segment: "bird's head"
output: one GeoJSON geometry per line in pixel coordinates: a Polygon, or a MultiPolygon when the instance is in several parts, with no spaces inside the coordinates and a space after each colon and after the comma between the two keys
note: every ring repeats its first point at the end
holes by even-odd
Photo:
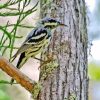
{"type": "Polygon", "coordinates": [[[54,29],[59,26],[68,26],[64,24],[59,21],[55,20],[57,19],[51,18],[43,18],[41,21],[41,26],[42,24],[45,28],[52,29],[50,30],[54,29]]]}

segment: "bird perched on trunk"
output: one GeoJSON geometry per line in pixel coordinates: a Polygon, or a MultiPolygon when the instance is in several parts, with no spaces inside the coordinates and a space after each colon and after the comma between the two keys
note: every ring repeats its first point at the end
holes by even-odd
{"type": "MultiPolygon", "coordinates": [[[[43,51],[45,47],[46,48],[48,46],[52,37],[52,30],[58,27],[59,26],[68,26],[64,24],[63,24],[55,19],[53,18],[45,18],[41,20],[40,20],[37,25],[36,28],[31,31],[24,42],[23,42],[22,46],[18,49],[17,53],[11,58],[13,59],[12,62],[20,53],[20,56],[16,67],[19,69],[23,66],[30,57],[35,58],[35,56],[43,51]]],[[[12,79],[11,81],[11,85],[13,83],[14,79],[12,79]]]]}

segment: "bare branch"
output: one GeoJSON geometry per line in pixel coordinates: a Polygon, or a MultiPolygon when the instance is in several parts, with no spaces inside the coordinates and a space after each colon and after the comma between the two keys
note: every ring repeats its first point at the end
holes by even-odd
{"type": "Polygon", "coordinates": [[[30,92],[32,92],[34,87],[36,83],[37,82],[33,81],[30,79],[24,74],[15,67],[13,67],[15,66],[10,63],[4,58],[0,56],[0,69],[1,69],[14,79],[15,79],[17,83],[18,83],[22,86],[27,90],[30,92]]]}

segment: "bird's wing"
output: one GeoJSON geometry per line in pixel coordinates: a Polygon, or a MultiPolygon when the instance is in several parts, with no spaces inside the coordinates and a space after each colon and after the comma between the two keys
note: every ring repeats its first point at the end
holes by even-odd
{"type": "Polygon", "coordinates": [[[47,30],[43,27],[39,27],[41,28],[38,28],[34,30],[33,29],[27,37],[24,43],[29,44],[35,44],[43,39],[44,39],[47,34],[47,30]]]}
{"type": "Polygon", "coordinates": [[[18,50],[15,55],[11,58],[11,62],[13,62],[16,57],[20,54],[24,52],[30,47],[32,46],[30,44],[26,44],[26,43],[28,40],[29,39],[33,36],[31,35],[34,34],[35,29],[33,29],[26,38],[26,39],[18,50]]]}
{"type": "Polygon", "coordinates": [[[41,27],[42,28],[37,28],[31,31],[22,45],[18,50],[16,54],[12,57],[14,59],[12,61],[20,54],[24,52],[32,46],[34,46],[38,45],[38,43],[44,39],[47,34],[47,30],[45,28],[41,27]]]}
{"type": "Polygon", "coordinates": [[[24,52],[29,48],[31,47],[31,45],[25,44],[23,44],[18,50],[15,55],[11,58],[11,62],[13,62],[18,55],[24,52]]]}

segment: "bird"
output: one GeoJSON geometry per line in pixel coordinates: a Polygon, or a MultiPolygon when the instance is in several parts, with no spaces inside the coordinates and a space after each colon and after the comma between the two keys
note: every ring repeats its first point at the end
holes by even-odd
{"type": "MultiPolygon", "coordinates": [[[[26,38],[26,39],[16,53],[12,58],[12,62],[13,62],[15,58],[19,55],[20,55],[19,59],[16,66],[19,70],[24,64],[25,64],[28,59],[32,57],[33,58],[35,58],[36,55],[40,53],[46,48],[47,48],[52,38],[52,30],[56,29],[58,26],[68,26],[64,24],[54,18],[50,18],[46,17],[37,22],[36,26],[37,27],[33,29],[26,38]]],[[[13,78],[12,78],[10,83],[13,84],[14,80],[13,78]]]]}

